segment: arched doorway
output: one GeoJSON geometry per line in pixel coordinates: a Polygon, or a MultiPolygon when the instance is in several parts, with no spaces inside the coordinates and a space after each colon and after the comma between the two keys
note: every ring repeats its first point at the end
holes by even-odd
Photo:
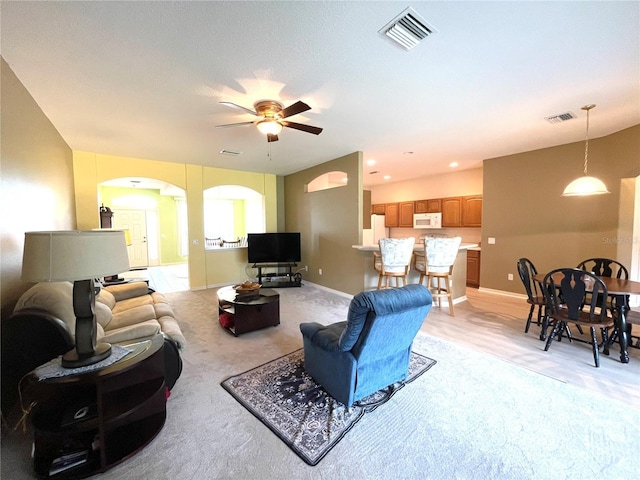
{"type": "Polygon", "coordinates": [[[128,246],[131,268],[135,271],[148,270],[149,276],[157,275],[154,287],[163,292],[189,289],[188,270],[188,233],[187,210],[184,190],[174,185],[154,179],[137,177],[128,177],[106,181],[98,186],[99,207],[105,207],[111,210],[112,216],[111,227],[129,230],[130,245],[128,246]]]}

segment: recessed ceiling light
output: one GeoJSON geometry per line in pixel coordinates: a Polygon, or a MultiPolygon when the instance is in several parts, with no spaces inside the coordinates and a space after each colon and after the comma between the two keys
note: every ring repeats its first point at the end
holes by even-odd
{"type": "Polygon", "coordinates": [[[348,182],[348,178],[347,177],[343,177],[342,180],[343,183],[347,183],[348,182]]]}
{"type": "Polygon", "coordinates": [[[376,164],[376,160],[375,159],[371,159],[367,160],[367,166],[372,166],[376,164]]]}
{"type": "Polygon", "coordinates": [[[458,162],[451,162],[449,165],[449,167],[453,168],[458,167],[459,163],[458,165],[458,162]]]}
{"type": "Polygon", "coordinates": [[[384,180],[387,180],[391,179],[391,176],[387,175],[385,175],[384,178],[384,180]]]}

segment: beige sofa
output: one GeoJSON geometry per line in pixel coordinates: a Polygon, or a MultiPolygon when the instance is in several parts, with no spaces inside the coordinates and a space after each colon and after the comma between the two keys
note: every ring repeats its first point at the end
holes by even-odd
{"type": "MultiPolygon", "coordinates": [[[[148,285],[144,282],[134,282],[102,288],[96,297],[95,312],[97,323],[97,339],[102,342],[115,343],[149,338],[161,332],[176,342],[180,349],[185,348],[186,342],[171,306],[167,303],[163,295],[149,290],[148,285]]],[[[14,310],[14,314],[24,310],[43,310],[65,323],[71,336],[75,337],[75,315],[73,309],[73,284],[69,282],[42,282],[33,286],[20,297],[14,310]]]]}

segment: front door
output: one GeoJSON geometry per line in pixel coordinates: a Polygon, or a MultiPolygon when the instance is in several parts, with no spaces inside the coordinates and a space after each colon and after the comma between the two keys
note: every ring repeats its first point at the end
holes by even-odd
{"type": "Polygon", "coordinates": [[[131,244],[128,248],[130,265],[131,268],[146,267],[149,265],[148,258],[147,233],[146,214],[145,210],[133,210],[125,209],[119,210],[113,209],[113,219],[112,224],[114,229],[129,229],[131,244]]]}

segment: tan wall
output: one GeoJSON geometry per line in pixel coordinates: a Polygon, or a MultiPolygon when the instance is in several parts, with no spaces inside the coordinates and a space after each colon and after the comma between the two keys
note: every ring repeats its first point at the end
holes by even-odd
{"type": "Polygon", "coordinates": [[[453,171],[451,173],[428,176],[402,182],[398,182],[371,187],[371,204],[384,203],[391,203],[405,201],[482,194],[483,190],[483,172],[482,168],[469,169],[471,170],[453,171]]]}
{"type": "Polygon", "coordinates": [[[285,177],[285,202],[286,216],[285,229],[289,232],[300,232],[302,245],[302,266],[307,265],[310,271],[303,273],[303,278],[317,284],[351,294],[356,294],[364,289],[364,270],[363,263],[357,252],[351,246],[362,242],[362,152],[356,152],[285,177]],[[347,186],[309,193],[305,193],[305,185],[320,175],[336,170],[346,172],[349,180],[347,186]],[[323,274],[319,275],[319,269],[323,269],[323,274]]]}
{"type": "MultiPolygon", "coordinates": [[[[628,194],[621,195],[622,179],[640,176],[640,124],[605,137],[589,140],[589,173],[604,181],[611,193],[607,195],[588,197],[562,197],[561,193],[566,185],[581,174],[584,155],[584,141],[525,153],[484,160],[484,168],[481,287],[520,293],[524,292],[517,275],[516,264],[519,257],[526,257],[533,261],[539,271],[546,271],[552,268],[577,265],[583,259],[600,256],[625,259],[629,257],[634,242],[618,243],[612,240],[620,236],[619,224],[629,229],[628,222],[619,221],[621,197],[627,208],[634,208],[628,194]],[[489,245],[486,240],[489,236],[496,239],[495,245],[489,245]],[[509,273],[514,275],[514,281],[506,280],[509,273]]],[[[621,213],[623,217],[633,217],[633,209],[621,213]]]]}
{"type": "Polygon", "coordinates": [[[1,209],[1,273],[0,294],[2,306],[2,318],[10,314],[18,298],[31,285],[21,281],[22,258],[25,232],[37,230],[63,230],[76,229],[72,155],[71,150],[5,61],[1,59],[1,96],[2,100],[1,119],[1,165],[2,173],[0,181],[1,209]]]}

